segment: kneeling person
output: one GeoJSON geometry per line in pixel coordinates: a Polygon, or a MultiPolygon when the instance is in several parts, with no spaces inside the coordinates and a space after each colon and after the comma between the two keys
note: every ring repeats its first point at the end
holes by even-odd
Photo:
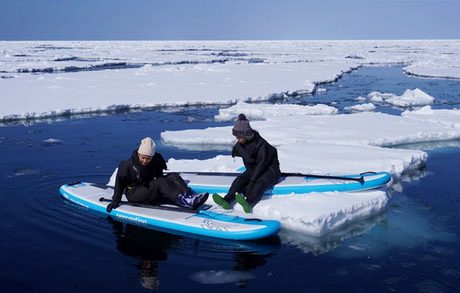
{"type": "Polygon", "coordinates": [[[122,195],[124,192],[129,202],[137,203],[160,204],[166,201],[185,208],[196,209],[204,203],[208,197],[208,193],[200,194],[194,194],[177,172],[163,175],[163,170],[167,169],[166,163],[163,157],[160,153],[155,153],[155,142],[149,137],[143,138],[138,149],[133,151],[132,156],[127,160],[120,162],[117,173],[115,183],[114,193],[112,197],[112,202],[108,205],[106,209],[109,213],[118,207],[121,201],[122,195]]]}

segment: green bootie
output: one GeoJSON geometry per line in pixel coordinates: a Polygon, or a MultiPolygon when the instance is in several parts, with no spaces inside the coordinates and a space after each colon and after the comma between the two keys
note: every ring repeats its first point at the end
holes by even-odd
{"type": "Polygon", "coordinates": [[[223,208],[223,209],[228,210],[230,209],[230,203],[227,201],[222,197],[219,194],[215,193],[212,196],[213,199],[215,203],[223,208]]]}
{"type": "Polygon", "coordinates": [[[242,207],[245,213],[250,213],[252,212],[252,208],[250,204],[247,201],[242,194],[238,193],[236,193],[236,200],[242,207]]]}

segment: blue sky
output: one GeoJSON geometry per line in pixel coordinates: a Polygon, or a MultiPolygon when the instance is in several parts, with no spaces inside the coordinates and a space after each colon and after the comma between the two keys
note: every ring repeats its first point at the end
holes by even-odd
{"type": "Polygon", "coordinates": [[[460,0],[321,0],[163,0],[0,0],[0,40],[159,40],[286,39],[436,39],[454,38],[460,39],[460,0]]]}

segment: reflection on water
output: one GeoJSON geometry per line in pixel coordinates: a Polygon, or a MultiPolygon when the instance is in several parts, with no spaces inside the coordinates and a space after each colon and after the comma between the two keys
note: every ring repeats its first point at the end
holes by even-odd
{"type": "Polygon", "coordinates": [[[314,255],[319,255],[331,252],[336,257],[350,259],[362,257],[366,256],[379,257],[386,254],[389,250],[398,249],[411,249],[424,244],[434,241],[446,242],[451,243],[457,241],[457,235],[449,230],[448,226],[442,226],[443,223],[438,220],[431,217],[431,211],[419,205],[408,198],[401,194],[394,194],[394,198],[385,213],[359,221],[328,234],[321,237],[314,237],[291,231],[283,230],[279,233],[283,243],[297,247],[305,253],[310,253],[314,255]]]}
{"type": "Polygon", "coordinates": [[[392,147],[396,148],[401,149],[420,150],[427,151],[439,149],[444,148],[454,147],[455,148],[460,148],[460,140],[451,140],[449,141],[425,142],[421,143],[414,143],[402,145],[394,146],[392,147]]]}
{"type": "Polygon", "coordinates": [[[403,184],[418,181],[427,176],[427,168],[425,164],[421,165],[423,166],[417,166],[417,168],[408,168],[402,173],[400,178],[396,178],[393,176],[391,183],[391,184],[387,190],[387,193],[390,195],[395,192],[403,193],[403,184]]]}
{"type": "Polygon", "coordinates": [[[433,211],[402,194],[396,194],[390,201],[387,211],[382,219],[371,229],[357,238],[351,239],[332,252],[335,257],[350,259],[364,257],[371,257],[376,258],[384,256],[393,250],[410,250],[433,242],[446,243],[453,243],[457,240],[457,236],[443,220],[433,215],[433,211]]]}
{"type": "Polygon", "coordinates": [[[116,246],[119,251],[128,256],[138,259],[137,267],[139,271],[139,278],[141,286],[148,289],[160,289],[160,282],[158,274],[159,262],[166,261],[168,257],[167,251],[173,241],[177,241],[178,237],[171,234],[144,229],[133,225],[118,222],[109,217],[108,218],[112,225],[114,234],[116,237],[116,246]]]}
{"type": "Polygon", "coordinates": [[[191,274],[189,278],[201,284],[220,284],[233,283],[240,287],[244,287],[249,280],[256,278],[254,274],[247,271],[266,264],[266,259],[275,254],[281,244],[278,237],[257,241],[237,241],[203,238],[203,240],[196,238],[189,238],[163,232],[152,230],[137,226],[116,221],[107,216],[108,221],[112,224],[113,232],[116,237],[116,248],[125,255],[136,259],[140,285],[147,289],[157,290],[161,288],[160,271],[161,263],[168,261],[168,251],[175,252],[179,251],[183,254],[215,259],[226,258],[229,254],[233,255],[234,264],[231,270],[217,270],[199,271],[191,274]]]}
{"type": "Polygon", "coordinates": [[[248,272],[242,271],[228,271],[218,270],[220,271],[213,270],[208,271],[202,271],[194,273],[189,277],[193,280],[202,284],[220,284],[233,283],[240,284],[237,286],[243,287],[246,282],[251,279],[255,278],[255,275],[248,272]]]}
{"type": "Polygon", "coordinates": [[[364,219],[343,227],[326,235],[319,237],[310,236],[294,231],[289,231],[285,229],[281,230],[279,233],[283,243],[295,246],[300,249],[305,253],[310,253],[314,255],[320,255],[330,251],[340,246],[344,240],[361,235],[365,233],[377,225],[383,222],[385,218],[385,214],[380,214],[369,218],[364,219]]]}

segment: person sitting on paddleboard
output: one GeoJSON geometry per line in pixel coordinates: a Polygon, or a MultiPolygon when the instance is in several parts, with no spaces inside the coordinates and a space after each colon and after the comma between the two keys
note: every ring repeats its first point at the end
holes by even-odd
{"type": "Polygon", "coordinates": [[[246,170],[234,180],[227,194],[223,198],[217,194],[212,195],[214,202],[225,209],[229,209],[231,204],[235,199],[243,208],[246,213],[252,212],[252,207],[258,203],[267,188],[277,183],[281,174],[276,148],[269,144],[266,140],[261,137],[259,133],[251,128],[249,122],[244,114],[240,114],[234,125],[232,132],[237,139],[237,143],[233,146],[232,156],[242,157],[246,170]],[[245,196],[244,198],[241,193],[245,196]]]}
{"type": "Polygon", "coordinates": [[[166,162],[161,154],[155,152],[155,143],[152,138],[147,137],[142,140],[138,149],[133,151],[131,158],[120,162],[117,173],[115,183],[114,193],[112,197],[112,202],[108,205],[106,209],[108,213],[119,206],[123,192],[126,196],[128,201],[136,203],[159,204],[165,199],[184,208],[196,209],[204,203],[208,197],[208,193],[198,194],[194,194],[178,173],[170,173],[165,176],[162,171],[167,169],[166,162]]]}

